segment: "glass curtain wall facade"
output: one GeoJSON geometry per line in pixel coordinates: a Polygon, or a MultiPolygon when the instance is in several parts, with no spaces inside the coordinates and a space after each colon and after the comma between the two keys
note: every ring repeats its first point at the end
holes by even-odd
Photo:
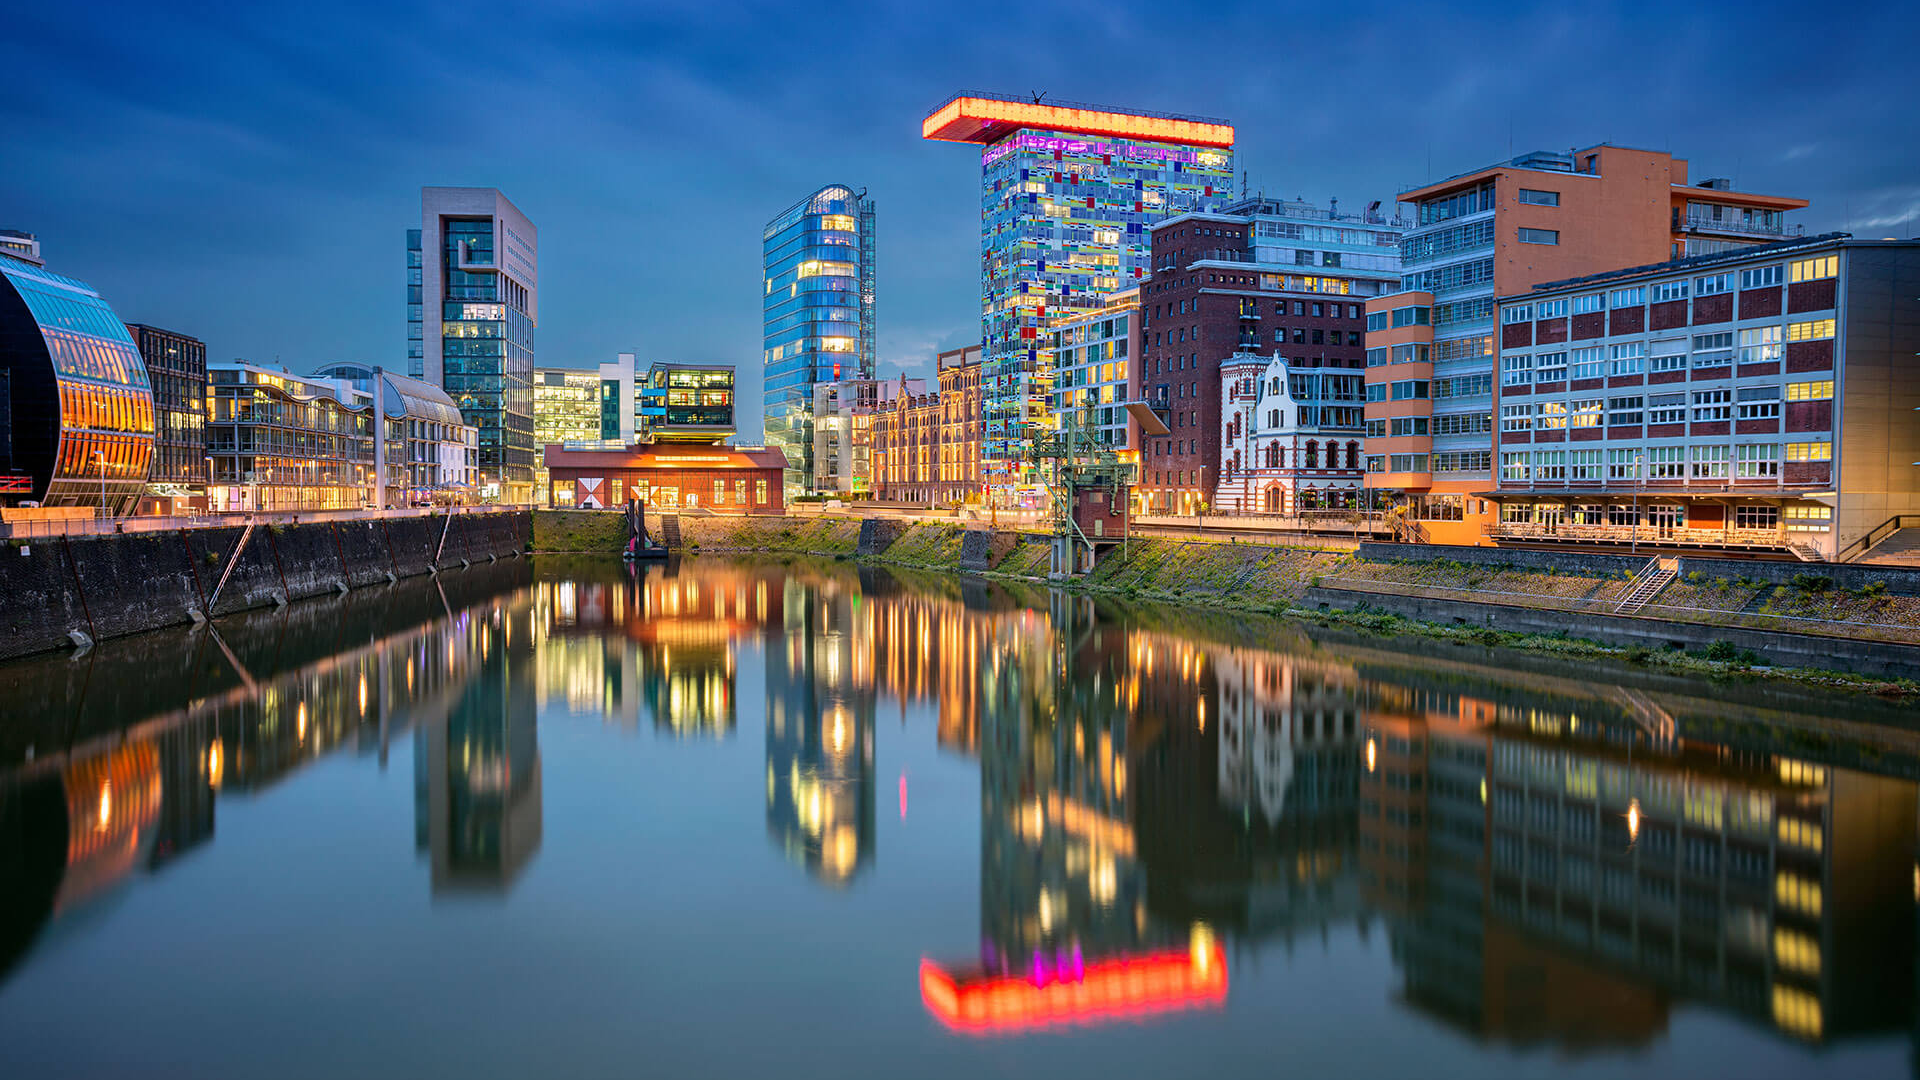
{"type": "MultiPolygon", "coordinates": [[[[519,210],[495,189],[423,188],[423,221],[419,252],[408,252],[422,261],[418,291],[420,378],[444,388],[478,432],[482,498],[488,502],[525,503],[532,497],[536,453],[533,386],[534,332],[537,321],[537,231],[519,210]]],[[[414,318],[415,284],[409,283],[409,318],[414,318]]]]}
{"type": "Polygon", "coordinates": [[[0,254],[0,472],[31,477],[31,498],[49,506],[98,506],[106,514],[129,513],[146,486],[154,448],[155,411],[146,368],[127,328],[98,293],[84,283],[47,270],[34,263],[0,254]]]}
{"type": "Polygon", "coordinates": [[[346,384],[330,380],[308,379],[244,364],[219,364],[210,369],[206,427],[212,466],[208,497],[213,511],[292,510],[357,508],[368,503],[375,463],[371,400],[359,407],[341,398],[354,396],[346,384]]]}
{"type": "Polygon", "coordinates": [[[1085,106],[960,96],[942,105],[922,125],[927,139],[981,143],[981,270],[984,413],[983,464],[989,486],[1003,489],[1031,478],[1023,455],[1037,429],[1051,425],[1053,390],[1051,321],[1075,310],[1101,307],[1108,293],[1133,286],[1152,272],[1148,225],[1177,213],[1213,211],[1232,197],[1233,127],[1222,121],[1085,106]]]}
{"type": "Polygon", "coordinates": [[[204,487],[207,478],[204,407],[207,384],[205,344],[193,337],[141,324],[129,324],[129,329],[146,365],[156,412],[156,440],[149,478],[149,495],[164,496],[188,494],[187,489],[204,487]]]}
{"type": "Polygon", "coordinates": [[[543,369],[536,372],[534,384],[536,451],[535,482],[535,500],[545,503],[548,499],[549,486],[543,451],[546,446],[600,441],[603,437],[604,425],[602,400],[603,382],[596,372],[564,369],[543,369]]]}
{"type": "Polygon", "coordinates": [[[875,207],[862,190],[834,184],[811,194],[768,223],[763,233],[764,267],[763,336],[765,440],[768,446],[784,451],[790,464],[784,482],[789,497],[805,493],[811,487],[813,442],[812,397],[814,383],[873,377],[875,369],[875,207]]]}

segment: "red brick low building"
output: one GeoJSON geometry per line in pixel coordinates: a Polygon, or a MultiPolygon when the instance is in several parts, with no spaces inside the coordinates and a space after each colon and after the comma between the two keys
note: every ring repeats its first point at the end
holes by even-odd
{"type": "Polygon", "coordinates": [[[782,475],[788,464],[785,455],[776,448],[657,443],[614,449],[570,449],[556,444],[544,448],[552,505],[556,508],[596,509],[617,507],[634,498],[661,510],[708,509],[721,513],[783,513],[782,475]]]}

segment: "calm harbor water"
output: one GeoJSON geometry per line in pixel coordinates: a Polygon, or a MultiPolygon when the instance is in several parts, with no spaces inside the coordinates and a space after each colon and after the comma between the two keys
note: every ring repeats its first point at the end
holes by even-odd
{"type": "Polygon", "coordinates": [[[545,558],[500,564],[0,668],[0,1057],[6,1077],[1075,1076],[1909,1076],[1915,1062],[1920,739],[1907,706],[1801,688],[1713,683],[1445,644],[1400,641],[829,564],[690,563],[633,570],[610,561],[545,558]]]}

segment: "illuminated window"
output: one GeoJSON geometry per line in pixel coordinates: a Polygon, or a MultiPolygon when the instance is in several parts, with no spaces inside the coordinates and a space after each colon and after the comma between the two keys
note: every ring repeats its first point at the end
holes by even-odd
{"type": "Polygon", "coordinates": [[[1783,871],[1776,875],[1775,892],[1776,902],[1783,907],[1817,918],[1821,915],[1822,895],[1820,884],[1814,880],[1783,871]]]}
{"type": "MultiPolygon", "coordinates": [[[[1779,841],[1783,844],[1807,849],[1816,852],[1823,848],[1823,831],[1819,823],[1792,818],[1783,817],[1777,820],[1777,832],[1779,841]]],[[[1795,508],[1788,508],[1790,513],[1795,508]]]]}
{"type": "Polygon", "coordinates": [[[1830,255],[1809,259],[1796,261],[1790,264],[1789,280],[1795,283],[1835,277],[1837,272],[1838,255],[1830,255]]]}
{"type": "Polygon", "coordinates": [[[1787,340],[1792,342],[1828,339],[1834,338],[1836,323],[1833,318],[1790,323],[1788,327],[1787,340]]]}
{"type": "Polygon", "coordinates": [[[1790,402],[1801,401],[1830,400],[1833,396],[1834,384],[1832,380],[1815,380],[1790,383],[1786,385],[1786,400],[1790,402]]]}
{"type": "Polygon", "coordinates": [[[852,231],[857,231],[857,221],[852,215],[827,214],[820,217],[820,227],[825,230],[852,231]]]}
{"type": "Polygon", "coordinates": [[[1832,457],[1832,445],[1830,441],[1819,441],[1817,442],[1796,442],[1786,444],[1786,460],[1796,462],[1830,461],[1832,457]]]}
{"type": "Polygon", "coordinates": [[[1777,985],[1773,987],[1772,1008],[1774,1021],[1784,1030],[1801,1037],[1812,1039],[1820,1037],[1823,1029],[1821,1004],[1815,996],[1802,990],[1784,985],[1777,985]]]}
{"type": "Polygon", "coordinates": [[[1810,975],[1818,975],[1821,967],[1819,944],[1812,937],[1781,927],[1776,927],[1773,937],[1774,955],[1777,964],[1789,970],[1810,975]]]}

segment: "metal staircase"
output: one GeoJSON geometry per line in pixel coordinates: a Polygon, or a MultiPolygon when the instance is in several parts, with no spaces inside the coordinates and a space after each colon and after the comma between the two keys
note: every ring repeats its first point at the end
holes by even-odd
{"type": "Polygon", "coordinates": [[[1656,556],[1638,572],[1631,581],[1625,594],[1614,610],[1616,614],[1633,614],[1638,612],[1677,577],[1679,561],[1677,557],[1662,557],[1656,556]]]}

